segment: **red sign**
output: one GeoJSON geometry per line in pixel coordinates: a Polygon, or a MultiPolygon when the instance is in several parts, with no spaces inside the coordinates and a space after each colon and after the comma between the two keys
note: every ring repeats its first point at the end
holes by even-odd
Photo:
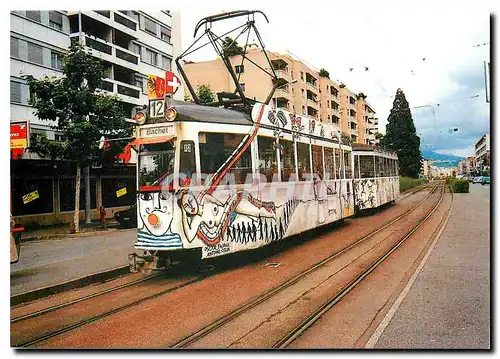
{"type": "Polygon", "coordinates": [[[24,152],[24,151],[28,146],[28,125],[26,121],[22,123],[11,123],[10,128],[10,145],[12,153],[14,159],[18,159],[24,152]]]}
{"type": "Polygon", "coordinates": [[[172,72],[167,72],[165,73],[166,87],[166,93],[169,94],[175,94],[178,89],[181,85],[181,83],[178,77],[172,72]]]}

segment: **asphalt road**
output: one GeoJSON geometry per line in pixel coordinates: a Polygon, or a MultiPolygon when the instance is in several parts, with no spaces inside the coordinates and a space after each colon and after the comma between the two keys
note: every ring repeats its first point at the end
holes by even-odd
{"type": "Polygon", "coordinates": [[[16,263],[11,265],[11,295],[14,295],[39,288],[60,283],[64,281],[78,278],[93,273],[104,271],[122,265],[128,265],[128,254],[136,251],[133,246],[136,239],[136,229],[128,229],[98,236],[27,242],[22,245],[20,260],[16,263]],[[67,272],[67,261],[72,261],[70,277],[67,272]],[[88,258],[93,258],[90,269],[88,258]]]}
{"type": "Polygon", "coordinates": [[[490,216],[490,185],[470,184],[470,194],[455,194],[451,216],[445,229],[412,287],[377,343],[374,348],[410,349],[437,348],[457,349],[461,348],[474,349],[490,349],[490,216]]]}

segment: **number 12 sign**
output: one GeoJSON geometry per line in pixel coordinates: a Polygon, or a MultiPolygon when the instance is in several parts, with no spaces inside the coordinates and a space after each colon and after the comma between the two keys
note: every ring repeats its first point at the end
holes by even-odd
{"type": "Polygon", "coordinates": [[[162,99],[158,99],[150,100],[149,103],[149,117],[152,118],[163,118],[165,115],[165,100],[163,97],[162,99]]]}

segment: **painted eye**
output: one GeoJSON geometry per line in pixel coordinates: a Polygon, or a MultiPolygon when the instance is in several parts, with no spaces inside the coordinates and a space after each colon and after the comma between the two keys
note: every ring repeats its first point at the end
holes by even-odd
{"type": "Polygon", "coordinates": [[[213,209],[213,213],[216,214],[218,213],[218,207],[214,207],[213,209]]]}
{"type": "Polygon", "coordinates": [[[169,199],[169,195],[166,193],[160,193],[160,197],[159,195],[160,200],[167,200],[169,199]]]}
{"type": "Polygon", "coordinates": [[[145,201],[149,201],[153,198],[152,197],[149,193],[141,193],[140,198],[141,199],[145,201]]]}

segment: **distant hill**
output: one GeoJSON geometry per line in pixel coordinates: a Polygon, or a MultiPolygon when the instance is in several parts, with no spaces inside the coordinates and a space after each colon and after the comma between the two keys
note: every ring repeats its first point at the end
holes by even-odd
{"type": "Polygon", "coordinates": [[[441,154],[429,149],[421,149],[422,156],[423,158],[434,162],[433,165],[440,167],[457,167],[459,162],[465,158],[452,155],[441,154]]]}

